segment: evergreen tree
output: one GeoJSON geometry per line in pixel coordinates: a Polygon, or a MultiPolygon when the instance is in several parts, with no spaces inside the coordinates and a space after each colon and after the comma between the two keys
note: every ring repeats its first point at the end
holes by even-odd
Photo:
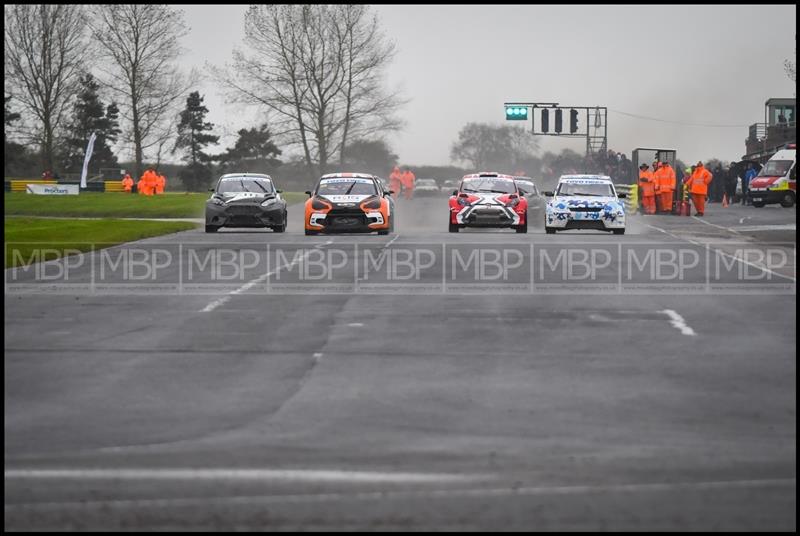
{"type": "Polygon", "coordinates": [[[64,168],[72,172],[77,172],[82,168],[87,143],[93,131],[96,135],[96,139],[91,160],[91,169],[97,170],[106,167],[118,167],[118,162],[110,146],[116,142],[121,131],[119,127],[119,109],[114,102],[105,107],[98,94],[99,85],[91,74],[87,73],[80,78],[81,88],[74,106],[72,121],[68,127],[66,140],[63,146],[62,159],[64,168]]]}
{"type": "Polygon", "coordinates": [[[185,153],[182,159],[189,165],[179,174],[183,183],[190,190],[200,191],[210,183],[212,172],[210,164],[213,158],[203,151],[209,144],[218,144],[219,136],[208,133],[215,127],[212,123],[204,121],[208,110],[203,104],[203,100],[198,91],[193,91],[187,98],[186,107],[180,114],[180,121],[178,127],[178,136],[172,153],[182,149],[185,153]]]}
{"type": "Polygon", "coordinates": [[[282,163],[276,157],[281,155],[281,151],[272,140],[268,127],[266,123],[256,128],[242,129],[237,132],[239,137],[233,146],[217,157],[223,172],[256,172],[269,173],[282,163]]]}

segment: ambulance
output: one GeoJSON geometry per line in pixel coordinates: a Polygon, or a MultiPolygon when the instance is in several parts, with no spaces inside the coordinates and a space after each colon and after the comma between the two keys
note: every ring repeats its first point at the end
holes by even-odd
{"type": "Polygon", "coordinates": [[[779,203],[784,207],[792,207],[796,201],[796,144],[787,144],[785,148],[777,151],[764,166],[756,177],[750,181],[748,195],[754,207],[762,208],[767,204],[779,203]]]}

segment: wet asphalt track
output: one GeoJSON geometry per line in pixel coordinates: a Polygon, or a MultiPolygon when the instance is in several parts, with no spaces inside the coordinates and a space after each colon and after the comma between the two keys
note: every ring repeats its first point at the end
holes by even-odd
{"type": "MultiPolygon", "coordinates": [[[[446,233],[444,198],[401,202],[397,233],[389,236],[302,236],[299,206],[291,207],[288,233],[224,230],[213,236],[194,230],[110,249],[162,249],[175,254],[154,285],[138,282],[122,293],[124,273],[112,267],[100,277],[96,261],[70,270],[71,292],[23,293],[8,285],[30,282],[36,274],[5,271],[5,530],[58,529],[229,529],[796,530],[796,299],[794,257],[795,209],[708,206],[706,222],[670,216],[632,217],[625,237],[585,231],[546,236],[539,226],[525,235],[487,230],[446,233]],[[629,269],[629,250],[643,254],[654,245],[666,251],[735,255],[740,246],[764,251],[769,240],[790,259],[758,288],[713,290],[703,267],[688,270],[679,290],[642,289],[654,273],[629,269]],[[549,269],[559,250],[604,247],[611,259],[593,281],[565,281],[560,267],[549,269]],[[253,252],[246,270],[220,287],[207,269],[187,277],[192,253],[221,250],[253,252]],[[511,252],[511,265],[521,254],[523,263],[485,289],[486,275],[458,269],[453,257],[492,249],[511,252]],[[391,282],[367,264],[395,251],[402,271],[405,252],[429,251],[419,278],[391,282]],[[326,280],[300,281],[300,267],[325,251],[336,267],[326,280]]],[[[741,283],[739,262],[712,283],[741,283]]]]}

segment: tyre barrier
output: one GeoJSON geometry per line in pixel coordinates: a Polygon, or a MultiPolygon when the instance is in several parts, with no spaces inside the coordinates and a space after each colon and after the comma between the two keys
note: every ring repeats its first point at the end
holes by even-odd
{"type": "MultiPolygon", "coordinates": [[[[18,179],[8,181],[4,181],[4,191],[9,192],[18,192],[22,193],[26,192],[26,184],[49,185],[79,185],[80,181],[62,181],[34,179],[30,180],[18,179]]],[[[96,182],[87,182],[87,187],[81,190],[89,192],[125,192],[121,181],[108,181],[96,182]]]]}
{"type": "Polygon", "coordinates": [[[47,185],[52,185],[59,184],[54,180],[12,180],[7,182],[11,183],[8,191],[15,192],[26,192],[26,184],[47,185]]]}
{"type": "Polygon", "coordinates": [[[638,185],[634,184],[621,184],[619,185],[615,184],[615,188],[618,193],[626,193],[625,206],[626,212],[633,213],[637,211],[639,207],[638,191],[639,189],[638,185]]]}
{"type": "Polygon", "coordinates": [[[104,192],[113,192],[120,193],[125,192],[124,188],[121,181],[104,181],[104,192]]]}

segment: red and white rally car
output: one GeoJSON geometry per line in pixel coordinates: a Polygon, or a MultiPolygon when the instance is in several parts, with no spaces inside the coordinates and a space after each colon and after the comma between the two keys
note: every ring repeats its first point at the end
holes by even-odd
{"type": "Polygon", "coordinates": [[[513,176],[491,172],[483,172],[464,176],[457,191],[454,191],[449,200],[449,232],[457,232],[464,227],[513,227],[517,233],[527,233],[527,214],[528,202],[519,190],[513,176]]]}

